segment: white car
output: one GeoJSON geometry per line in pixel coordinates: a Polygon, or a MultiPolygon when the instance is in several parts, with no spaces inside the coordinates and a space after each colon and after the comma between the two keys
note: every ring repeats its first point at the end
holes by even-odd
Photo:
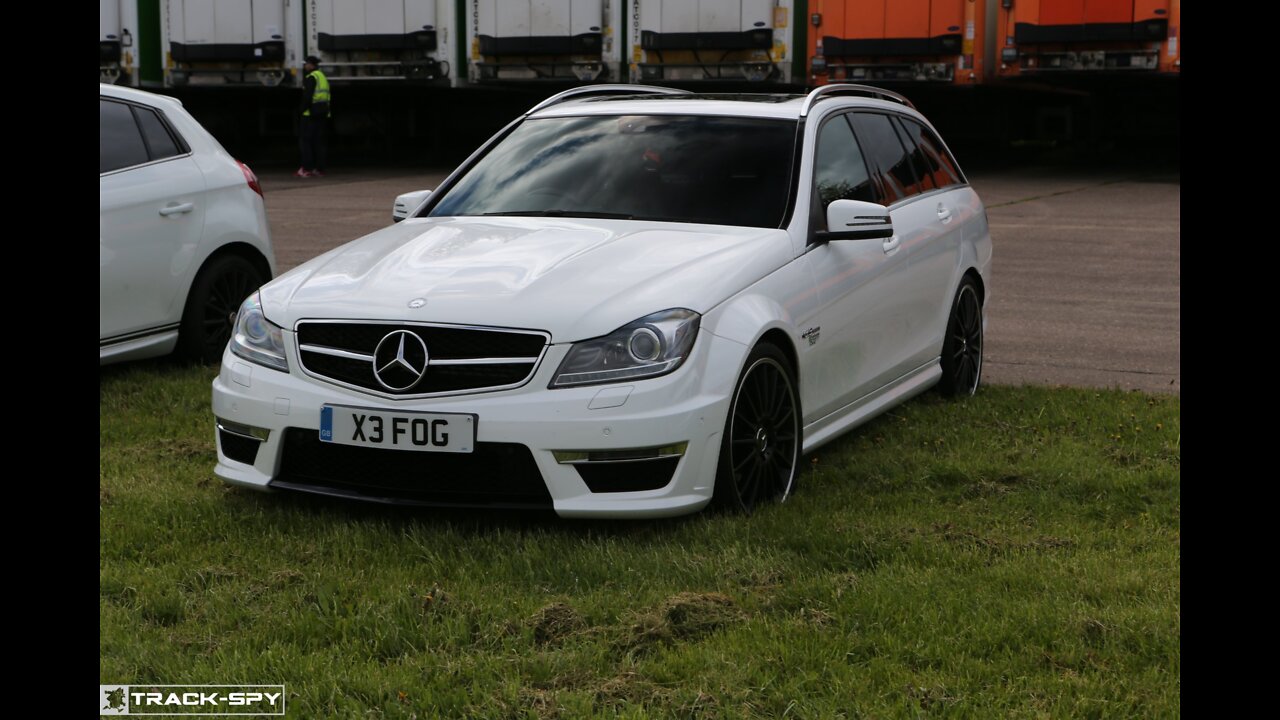
{"type": "Polygon", "coordinates": [[[403,194],[392,212],[404,220],[320,256],[269,283],[242,306],[212,394],[218,441],[217,475],[229,483],[262,490],[287,489],[391,503],[548,507],[564,517],[658,517],[698,511],[713,500],[744,511],[791,495],[801,455],[935,384],[949,395],[972,395],[979,385],[992,248],[984,207],[929,123],[901,97],[875,88],[830,84],[805,96],[707,96],[643,86],[590,86],[555,95],[510,124],[430,193],[403,194]]]}
{"type": "Polygon", "coordinates": [[[245,298],[274,275],[274,259],[261,190],[254,172],[231,156],[175,99],[128,88],[100,84],[100,364],[166,354],[178,350],[188,357],[212,363],[220,357],[230,337],[231,318],[245,298]]]}

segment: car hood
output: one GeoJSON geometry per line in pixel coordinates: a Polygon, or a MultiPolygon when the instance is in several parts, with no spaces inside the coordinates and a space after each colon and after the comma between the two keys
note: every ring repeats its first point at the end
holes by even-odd
{"type": "Polygon", "coordinates": [[[603,335],[638,318],[664,309],[682,307],[702,313],[788,262],[792,251],[785,230],[596,219],[507,217],[414,218],[367,235],[297,267],[265,286],[260,294],[267,318],[288,329],[302,319],[347,319],[396,320],[533,329],[551,332],[553,342],[570,342],[603,335]],[[421,307],[410,309],[410,302],[425,299],[421,307]]]}

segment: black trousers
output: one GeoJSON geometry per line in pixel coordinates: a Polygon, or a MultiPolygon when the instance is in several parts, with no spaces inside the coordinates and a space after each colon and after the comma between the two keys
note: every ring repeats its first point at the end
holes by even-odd
{"type": "Polygon", "coordinates": [[[312,116],[301,117],[300,134],[300,147],[302,168],[309,171],[318,170],[322,171],[326,170],[327,152],[327,118],[312,116]]]}

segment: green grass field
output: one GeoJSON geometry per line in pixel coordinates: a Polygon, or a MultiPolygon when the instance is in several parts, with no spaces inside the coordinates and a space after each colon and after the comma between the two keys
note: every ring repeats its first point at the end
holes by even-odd
{"type": "Polygon", "coordinates": [[[153,363],[100,370],[100,675],[102,684],[285,684],[291,718],[862,717],[1167,717],[1180,715],[1180,402],[1177,397],[1091,390],[985,387],[968,402],[946,402],[930,394],[899,408],[808,457],[796,496],[748,517],[706,514],[666,521],[582,523],[541,514],[411,511],[227,488],[211,474],[215,461],[209,384],[217,370],[153,363]]]}

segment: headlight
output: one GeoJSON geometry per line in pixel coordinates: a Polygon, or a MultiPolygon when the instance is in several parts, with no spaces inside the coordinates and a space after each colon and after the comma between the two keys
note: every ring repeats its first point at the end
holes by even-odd
{"type": "Polygon", "coordinates": [[[676,370],[690,354],[700,324],[700,314],[686,309],[670,309],[647,316],[624,326],[606,336],[574,344],[558,369],[549,387],[556,388],[616,382],[660,376],[676,370]]]}
{"type": "Polygon", "coordinates": [[[263,313],[257,292],[244,301],[239,309],[235,320],[230,347],[234,354],[251,362],[285,372],[289,370],[282,338],[282,329],[267,320],[263,313]]]}

